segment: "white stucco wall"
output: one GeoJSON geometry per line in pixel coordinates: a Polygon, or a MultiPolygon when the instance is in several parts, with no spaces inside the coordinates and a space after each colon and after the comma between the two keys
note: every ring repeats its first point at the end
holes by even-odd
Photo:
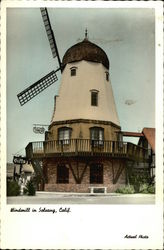
{"type": "Polygon", "coordinates": [[[72,119],[88,119],[99,120],[110,121],[118,125],[120,125],[117,113],[111,85],[110,80],[106,82],[106,76],[105,72],[108,70],[100,63],[98,63],[83,61],[72,63],[67,64],[64,70],[63,70],[60,88],[59,91],[59,95],[56,99],[56,108],[53,117],[52,121],[60,121],[72,119]],[[91,106],[91,89],[95,89],[99,91],[98,98],[98,106],[91,106]],[[77,69],[76,76],[70,76],[70,68],[75,66],[77,69]]]}

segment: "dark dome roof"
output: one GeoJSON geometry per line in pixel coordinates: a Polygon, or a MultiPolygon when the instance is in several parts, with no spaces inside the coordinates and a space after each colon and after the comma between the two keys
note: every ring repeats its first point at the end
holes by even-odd
{"type": "Polygon", "coordinates": [[[93,43],[92,43],[85,38],[83,41],[74,45],[66,51],[62,61],[62,62],[64,68],[67,63],[74,62],[84,60],[89,61],[101,63],[108,69],[109,69],[109,62],[108,58],[106,54],[100,47],[93,43]]]}

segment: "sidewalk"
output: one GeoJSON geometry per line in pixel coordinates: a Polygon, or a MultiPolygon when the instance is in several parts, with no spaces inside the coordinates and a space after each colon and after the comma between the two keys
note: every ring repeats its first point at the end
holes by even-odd
{"type": "Polygon", "coordinates": [[[48,192],[36,192],[36,196],[25,196],[7,197],[7,204],[155,204],[155,195],[153,194],[127,194],[111,193],[103,194],[105,193],[100,194],[82,193],[70,193],[48,192]]]}
{"type": "Polygon", "coordinates": [[[42,195],[47,197],[48,196],[52,196],[50,195],[55,196],[53,195],[58,196],[56,195],[62,196],[66,196],[70,197],[75,196],[73,197],[79,196],[83,197],[85,196],[89,197],[87,196],[114,196],[119,197],[117,196],[126,197],[152,197],[153,195],[156,196],[153,194],[144,194],[140,193],[130,194],[112,193],[82,193],[60,192],[50,192],[42,191],[38,191],[37,190],[36,195],[42,196],[42,195]]]}

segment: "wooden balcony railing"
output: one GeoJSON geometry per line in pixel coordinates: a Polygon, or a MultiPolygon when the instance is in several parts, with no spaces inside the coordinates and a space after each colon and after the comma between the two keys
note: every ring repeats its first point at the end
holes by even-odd
{"type": "Polygon", "coordinates": [[[39,158],[49,157],[62,156],[89,155],[106,156],[118,158],[119,157],[128,158],[141,161],[142,160],[147,160],[148,156],[148,154],[147,150],[132,143],[127,142],[113,141],[100,141],[95,140],[93,141],[89,139],[68,139],[70,140],[66,140],[58,141],[60,140],[47,141],[31,142],[27,145],[26,150],[26,156],[28,159],[39,158]]]}

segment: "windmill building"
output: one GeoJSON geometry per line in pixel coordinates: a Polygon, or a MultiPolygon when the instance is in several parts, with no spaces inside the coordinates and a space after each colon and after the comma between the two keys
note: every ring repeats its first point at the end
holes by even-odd
{"type": "MultiPolygon", "coordinates": [[[[87,32],[83,41],[74,45],[65,52],[62,62],[60,60],[55,41],[46,10],[42,9],[42,15],[50,43],[53,41],[62,74],[59,92],[55,99],[54,111],[52,117],[51,123],[45,135],[45,140],[40,142],[30,142],[26,148],[26,157],[33,165],[36,174],[40,176],[42,187],[41,189],[46,191],[67,192],[112,192],[128,182],[129,169],[137,163],[148,164],[149,160],[148,151],[144,148],[138,145],[123,141],[123,133],[121,129],[111,85],[110,78],[110,68],[108,56],[100,47],[88,40],[87,32]]],[[[26,101],[21,93],[18,97],[22,102],[26,101]]],[[[52,75],[57,73],[53,71],[52,75]]],[[[54,51],[51,45],[51,49],[54,51]]]]}

